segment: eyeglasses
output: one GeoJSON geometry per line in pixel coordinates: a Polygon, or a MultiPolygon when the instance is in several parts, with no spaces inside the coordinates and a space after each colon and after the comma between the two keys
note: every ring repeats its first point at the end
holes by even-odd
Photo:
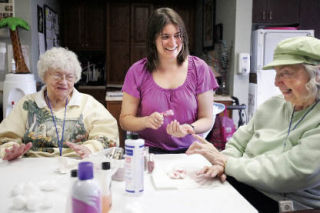
{"type": "Polygon", "coordinates": [[[71,74],[65,74],[57,72],[52,72],[54,73],[49,73],[51,77],[54,81],[62,81],[64,79],[69,82],[71,82],[75,80],[75,75],[71,74]]]}
{"type": "Polygon", "coordinates": [[[181,41],[182,39],[182,33],[180,32],[177,33],[173,35],[167,34],[160,34],[160,37],[162,41],[166,41],[170,39],[171,37],[175,37],[173,38],[177,41],[181,41]]]}
{"type": "Polygon", "coordinates": [[[276,73],[276,77],[274,78],[278,79],[280,78],[283,79],[291,79],[296,77],[296,71],[290,70],[290,71],[288,70],[284,70],[286,71],[281,71],[276,73]]]}

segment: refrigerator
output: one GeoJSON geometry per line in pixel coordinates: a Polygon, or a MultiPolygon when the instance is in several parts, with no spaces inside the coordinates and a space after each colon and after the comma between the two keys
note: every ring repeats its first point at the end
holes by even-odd
{"type": "Polygon", "coordinates": [[[282,93],[280,91],[274,84],[275,74],[276,74],[275,70],[262,70],[263,66],[264,66],[273,60],[273,53],[278,43],[286,38],[302,36],[314,36],[314,30],[284,30],[262,29],[257,30],[253,31],[251,39],[251,65],[250,72],[255,74],[256,78],[256,82],[253,83],[249,82],[249,89],[248,112],[248,117],[251,118],[257,107],[271,97],[282,93]]]}

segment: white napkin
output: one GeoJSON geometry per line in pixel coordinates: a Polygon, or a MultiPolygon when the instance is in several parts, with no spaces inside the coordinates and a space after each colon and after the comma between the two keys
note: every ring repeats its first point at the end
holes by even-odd
{"type": "Polygon", "coordinates": [[[189,189],[203,187],[211,187],[216,185],[217,181],[216,179],[206,178],[202,176],[197,176],[196,173],[205,166],[211,166],[210,162],[201,155],[197,154],[187,155],[183,154],[178,156],[180,158],[169,159],[157,161],[155,157],[155,167],[153,171],[152,176],[153,183],[156,189],[189,189]],[[186,176],[182,179],[173,179],[169,177],[168,173],[169,173],[176,169],[182,169],[186,172],[186,176]]]}

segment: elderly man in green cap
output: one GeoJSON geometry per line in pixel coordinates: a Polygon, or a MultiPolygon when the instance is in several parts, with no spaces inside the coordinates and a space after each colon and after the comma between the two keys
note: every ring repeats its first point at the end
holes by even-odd
{"type": "Polygon", "coordinates": [[[280,90],[282,94],[269,99],[258,108],[253,117],[247,125],[240,127],[226,145],[226,149],[220,152],[210,143],[198,136],[193,136],[199,141],[192,144],[187,151],[188,154],[199,153],[206,157],[213,164],[198,171],[203,175],[209,177],[218,177],[223,181],[227,179],[245,198],[261,212],[279,212],[306,209],[320,209],[320,105],[319,101],[320,73],[320,40],[312,37],[297,37],[284,40],[278,44],[274,52],[274,57],[272,62],[264,67],[264,69],[276,69],[276,75],[274,83],[280,90]]]}

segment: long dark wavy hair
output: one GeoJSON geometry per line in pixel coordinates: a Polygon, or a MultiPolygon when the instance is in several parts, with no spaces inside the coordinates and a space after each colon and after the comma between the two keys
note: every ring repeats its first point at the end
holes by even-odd
{"type": "Polygon", "coordinates": [[[147,29],[147,37],[146,41],[147,55],[147,59],[146,68],[150,73],[156,70],[157,66],[159,62],[158,54],[155,41],[157,37],[162,31],[164,27],[168,24],[172,24],[177,26],[180,31],[183,44],[182,48],[177,57],[177,62],[180,66],[185,60],[189,54],[188,41],[188,37],[184,23],[182,19],[173,9],[169,8],[160,8],[155,10],[149,19],[147,29]]]}

